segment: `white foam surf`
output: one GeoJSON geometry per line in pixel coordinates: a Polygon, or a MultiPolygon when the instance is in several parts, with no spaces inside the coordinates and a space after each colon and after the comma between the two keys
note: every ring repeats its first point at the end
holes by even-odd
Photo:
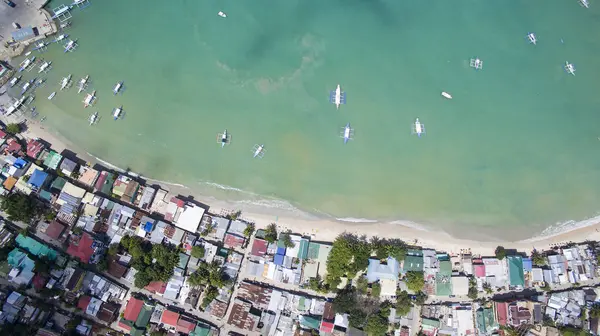
{"type": "Polygon", "coordinates": [[[379,221],[374,219],[360,218],[349,217],[345,217],[343,218],[335,218],[335,220],[344,222],[359,223],[376,223],[379,221]]]}
{"type": "Polygon", "coordinates": [[[600,215],[596,215],[587,219],[579,221],[571,220],[557,223],[545,229],[538,235],[528,239],[522,241],[526,242],[533,242],[542,240],[550,238],[557,236],[576,230],[594,225],[600,223],[600,215]]]}

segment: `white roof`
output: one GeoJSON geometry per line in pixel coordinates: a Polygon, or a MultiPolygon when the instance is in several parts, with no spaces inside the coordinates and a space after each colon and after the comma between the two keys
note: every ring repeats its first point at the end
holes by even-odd
{"type": "Polygon", "coordinates": [[[67,182],[63,188],[62,191],[74,197],[82,199],[84,196],[86,192],[86,190],[82,188],[76,186],[68,182],[67,182]]]}
{"type": "Polygon", "coordinates": [[[544,279],[543,270],[540,268],[532,268],[532,280],[535,282],[540,282],[544,281],[544,279]]]}
{"type": "Polygon", "coordinates": [[[390,279],[381,279],[379,280],[381,287],[381,291],[380,295],[385,297],[386,296],[396,296],[397,282],[394,278],[394,280],[390,279]]]}
{"type": "Polygon", "coordinates": [[[466,295],[468,294],[469,284],[468,278],[464,276],[453,276],[452,278],[451,276],[452,287],[452,291],[453,295],[466,295]]]}
{"type": "Polygon", "coordinates": [[[196,232],[204,214],[205,209],[195,205],[191,204],[185,204],[183,211],[176,222],[174,224],[178,227],[187,231],[192,232],[196,232]]]}

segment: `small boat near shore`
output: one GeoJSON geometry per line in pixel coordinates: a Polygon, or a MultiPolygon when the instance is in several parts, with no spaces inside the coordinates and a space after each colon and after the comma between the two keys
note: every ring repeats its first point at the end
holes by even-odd
{"type": "Polygon", "coordinates": [[[336,107],[336,109],[339,109],[339,106],[346,103],[346,98],[345,93],[341,90],[341,86],[338,84],[335,90],[330,92],[330,102],[334,104],[336,107]]]}
{"type": "Polygon", "coordinates": [[[225,14],[223,11],[219,11],[218,13],[218,17],[219,16],[223,18],[227,18],[226,12],[225,14]]]}
{"type": "Polygon", "coordinates": [[[229,137],[230,137],[227,131],[227,129],[225,129],[223,133],[221,135],[221,146],[222,148],[229,143],[229,137]]]}
{"type": "Polygon", "coordinates": [[[125,82],[121,81],[117,83],[116,83],[115,87],[113,89],[113,94],[115,95],[119,93],[123,87],[123,83],[125,82]]]}
{"type": "Polygon", "coordinates": [[[93,104],[94,101],[96,97],[95,96],[96,91],[94,90],[93,92],[87,95],[83,102],[84,104],[84,108],[86,108],[93,104]]]}
{"type": "Polygon", "coordinates": [[[565,64],[564,68],[566,72],[574,76],[575,76],[575,70],[576,72],[575,66],[567,61],[565,64]]]}
{"type": "Polygon", "coordinates": [[[59,27],[62,29],[63,29],[67,28],[71,26],[71,21],[66,21],[68,22],[61,23],[59,27]]]}
{"type": "Polygon", "coordinates": [[[13,87],[21,80],[22,76],[16,76],[18,77],[13,77],[9,83],[9,87],[13,87]]]}
{"type": "Polygon", "coordinates": [[[353,129],[351,128],[350,123],[346,123],[348,124],[344,127],[343,126],[342,137],[345,145],[349,140],[352,140],[353,133],[353,129]]]}
{"type": "Polygon", "coordinates": [[[254,146],[253,151],[253,158],[261,158],[264,156],[265,152],[264,145],[262,144],[258,144],[254,146]]]}
{"type": "Polygon", "coordinates": [[[413,124],[412,130],[412,134],[416,134],[419,137],[421,137],[421,135],[425,134],[425,125],[420,122],[419,118],[416,118],[415,122],[413,124]]]}
{"type": "Polygon", "coordinates": [[[67,38],[68,38],[69,35],[67,34],[62,34],[60,35],[52,42],[56,43],[60,42],[67,38]]]}
{"type": "Polygon", "coordinates": [[[528,33],[527,38],[530,43],[534,45],[536,45],[537,41],[536,35],[533,33],[528,33]]]}
{"type": "Polygon", "coordinates": [[[446,92],[442,92],[441,94],[444,98],[451,99],[453,98],[452,95],[446,92]]]}
{"type": "Polygon", "coordinates": [[[47,61],[45,62],[41,65],[40,66],[38,73],[40,73],[45,72],[48,68],[49,70],[49,68],[52,63],[51,61],[47,61]]]}
{"type": "Polygon", "coordinates": [[[70,40],[65,44],[64,49],[64,53],[74,51],[77,45],[76,42],[76,40],[70,40]]]}
{"type": "Polygon", "coordinates": [[[36,56],[32,56],[31,58],[27,58],[21,62],[20,67],[18,71],[21,72],[25,70],[35,62],[36,58],[36,56]]]}
{"type": "Polygon", "coordinates": [[[55,97],[56,93],[57,92],[53,92],[48,96],[48,100],[51,100],[55,97]]]}
{"type": "Polygon", "coordinates": [[[590,5],[589,0],[578,0],[578,1],[582,7],[587,8],[589,8],[590,5]]]}
{"type": "Polygon", "coordinates": [[[71,82],[72,75],[70,73],[68,76],[63,78],[60,83],[60,90],[62,90],[68,87],[71,82]]]}
{"type": "Polygon", "coordinates": [[[46,49],[47,49],[48,43],[44,41],[40,41],[42,42],[37,43],[33,49],[32,49],[33,51],[38,50],[42,52],[46,49]]]}
{"type": "Polygon", "coordinates": [[[21,95],[24,95],[31,86],[35,81],[35,78],[25,83],[22,88],[21,95]]]}
{"type": "Polygon", "coordinates": [[[97,123],[98,119],[98,113],[97,111],[95,112],[89,116],[89,125],[91,126],[97,123]]]}
{"type": "Polygon", "coordinates": [[[120,107],[114,109],[113,112],[113,116],[114,120],[116,120],[122,117],[123,107],[124,106],[120,106],[120,107]]]}
{"type": "Polygon", "coordinates": [[[471,58],[470,61],[470,67],[475,68],[473,69],[479,70],[483,68],[483,61],[480,59],[476,57],[477,58],[471,58]]]}
{"type": "Polygon", "coordinates": [[[35,98],[35,95],[31,94],[24,103],[26,105],[28,105],[32,103],[35,98]]]}
{"type": "Polygon", "coordinates": [[[88,80],[89,80],[89,75],[86,75],[85,77],[80,80],[78,88],[78,93],[81,93],[86,88],[88,80]]]}

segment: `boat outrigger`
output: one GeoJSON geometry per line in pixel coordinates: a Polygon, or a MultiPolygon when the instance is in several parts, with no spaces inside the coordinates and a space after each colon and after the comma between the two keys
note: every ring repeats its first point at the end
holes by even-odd
{"type": "Polygon", "coordinates": [[[69,87],[69,86],[71,82],[72,76],[70,73],[68,76],[63,78],[60,83],[60,90],[62,90],[69,87]]]}
{"type": "Polygon", "coordinates": [[[222,12],[224,11],[219,11],[218,13],[218,17],[219,16],[223,18],[226,18],[227,17],[226,13],[222,12]]]}
{"type": "Polygon", "coordinates": [[[66,38],[68,38],[69,35],[67,34],[62,34],[60,35],[52,42],[56,43],[60,42],[66,38]]]}
{"type": "Polygon", "coordinates": [[[33,51],[38,50],[41,52],[45,52],[43,51],[47,50],[47,46],[50,44],[44,41],[42,41],[40,42],[35,44],[35,47],[32,49],[33,51]]]}
{"type": "Polygon", "coordinates": [[[41,87],[39,86],[43,85],[46,80],[45,78],[39,78],[35,83],[34,88],[41,87]]]}
{"type": "Polygon", "coordinates": [[[532,44],[536,45],[537,41],[536,35],[533,33],[528,33],[527,38],[531,44],[532,44]]]}
{"type": "Polygon", "coordinates": [[[57,92],[53,92],[48,96],[48,100],[51,100],[55,97],[56,93],[57,92]]]}
{"type": "Polygon", "coordinates": [[[20,80],[23,77],[21,76],[16,76],[18,77],[13,77],[9,83],[10,88],[11,87],[14,87],[20,80]]]}
{"type": "Polygon", "coordinates": [[[6,111],[5,116],[9,116],[10,115],[16,111],[20,111],[19,108],[23,103],[25,101],[26,97],[22,97],[21,99],[15,100],[13,104],[11,106],[10,105],[6,111]]]}
{"type": "Polygon", "coordinates": [[[120,119],[123,111],[123,107],[121,105],[120,107],[113,109],[113,116],[114,120],[120,119]]]}
{"type": "Polygon", "coordinates": [[[354,131],[351,127],[349,122],[346,126],[342,128],[341,136],[343,139],[345,145],[348,141],[353,139],[353,135],[354,131]]]}
{"type": "Polygon", "coordinates": [[[585,8],[589,8],[590,4],[589,5],[589,0],[579,0],[580,5],[585,8]]]}
{"type": "Polygon", "coordinates": [[[80,80],[78,88],[78,93],[80,93],[84,90],[86,89],[89,78],[89,75],[86,75],[85,77],[80,80]]]}
{"type": "Polygon", "coordinates": [[[419,118],[416,118],[412,128],[412,134],[416,134],[419,138],[423,134],[425,134],[425,126],[419,120],[419,118]]]}
{"type": "Polygon", "coordinates": [[[72,6],[77,6],[81,9],[83,9],[91,5],[90,1],[88,0],[74,0],[74,3],[73,1],[72,6]]]}
{"type": "Polygon", "coordinates": [[[262,158],[264,155],[266,151],[263,144],[256,144],[253,148],[253,158],[262,158]]]}
{"type": "Polygon", "coordinates": [[[121,81],[117,83],[116,82],[115,88],[114,86],[113,91],[114,95],[118,94],[121,90],[123,87],[123,83],[125,82],[121,81]]]}
{"type": "Polygon", "coordinates": [[[446,92],[442,92],[441,94],[444,98],[451,99],[453,98],[452,95],[446,92]]]}
{"type": "Polygon", "coordinates": [[[220,143],[222,148],[226,145],[229,145],[231,141],[231,136],[228,132],[226,128],[223,133],[221,133],[217,134],[217,143],[220,143]]]}
{"type": "Polygon", "coordinates": [[[38,73],[47,72],[49,70],[52,63],[51,61],[47,61],[40,65],[38,73]]]}
{"type": "Polygon", "coordinates": [[[71,26],[71,21],[68,21],[64,22],[60,24],[60,28],[63,29],[67,28],[71,26]]]}
{"type": "Polygon", "coordinates": [[[567,61],[565,64],[564,68],[566,72],[572,75],[575,75],[575,70],[576,72],[575,66],[567,61]]]}
{"type": "Polygon", "coordinates": [[[330,92],[330,102],[336,105],[336,109],[339,109],[339,106],[346,103],[346,98],[345,93],[341,90],[341,86],[338,84],[335,90],[330,92]]]}
{"type": "Polygon", "coordinates": [[[22,88],[21,95],[22,96],[23,96],[35,81],[35,78],[34,78],[24,84],[22,88]]]}
{"type": "Polygon", "coordinates": [[[33,66],[34,63],[36,59],[35,55],[30,58],[27,58],[20,63],[20,64],[19,72],[23,72],[21,71],[26,70],[32,66],[33,66]]]}
{"type": "Polygon", "coordinates": [[[479,70],[483,68],[483,62],[481,59],[477,58],[471,58],[470,61],[470,67],[475,68],[473,69],[479,70]]]}
{"type": "Polygon", "coordinates": [[[64,52],[70,52],[75,50],[77,46],[76,40],[70,40],[65,44],[64,48],[64,52]]]}
{"type": "Polygon", "coordinates": [[[97,123],[98,121],[98,113],[97,111],[95,112],[89,116],[89,125],[91,126],[97,123]]]}
{"type": "Polygon", "coordinates": [[[96,91],[94,90],[93,92],[87,95],[83,102],[84,104],[84,108],[86,108],[92,105],[94,102],[96,98],[95,95],[96,91]]]}

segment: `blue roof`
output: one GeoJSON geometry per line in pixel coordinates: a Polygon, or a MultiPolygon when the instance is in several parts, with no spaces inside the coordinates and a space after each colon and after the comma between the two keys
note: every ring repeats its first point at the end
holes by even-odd
{"type": "Polygon", "coordinates": [[[522,259],[523,263],[523,267],[524,271],[532,272],[532,260],[529,258],[524,258],[522,259]]]}
{"type": "Polygon", "coordinates": [[[45,181],[48,176],[48,174],[38,169],[36,169],[32,174],[27,183],[37,188],[41,188],[45,181]]]}
{"type": "Polygon", "coordinates": [[[147,222],[146,222],[143,228],[145,232],[151,232],[153,228],[153,222],[149,222],[151,221],[147,222]]]}
{"type": "Polygon", "coordinates": [[[13,39],[16,41],[22,41],[31,38],[35,36],[33,29],[31,26],[29,26],[15,31],[11,34],[13,39]]]}
{"type": "Polygon", "coordinates": [[[379,259],[369,259],[369,263],[367,271],[367,278],[368,282],[373,282],[377,281],[381,279],[398,280],[399,270],[399,265],[398,261],[394,258],[388,256],[386,264],[382,264],[379,259]]]}
{"type": "Polygon", "coordinates": [[[279,247],[278,246],[277,251],[276,253],[281,255],[285,255],[286,251],[286,248],[284,247],[279,247]]]}
{"type": "Polygon", "coordinates": [[[19,169],[23,168],[24,167],[28,164],[28,161],[21,159],[23,158],[18,158],[13,165],[15,167],[19,169]]]}
{"type": "Polygon", "coordinates": [[[277,253],[274,257],[274,264],[279,265],[283,265],[284,261],[284,255],[278,254],[277,253]]]}

